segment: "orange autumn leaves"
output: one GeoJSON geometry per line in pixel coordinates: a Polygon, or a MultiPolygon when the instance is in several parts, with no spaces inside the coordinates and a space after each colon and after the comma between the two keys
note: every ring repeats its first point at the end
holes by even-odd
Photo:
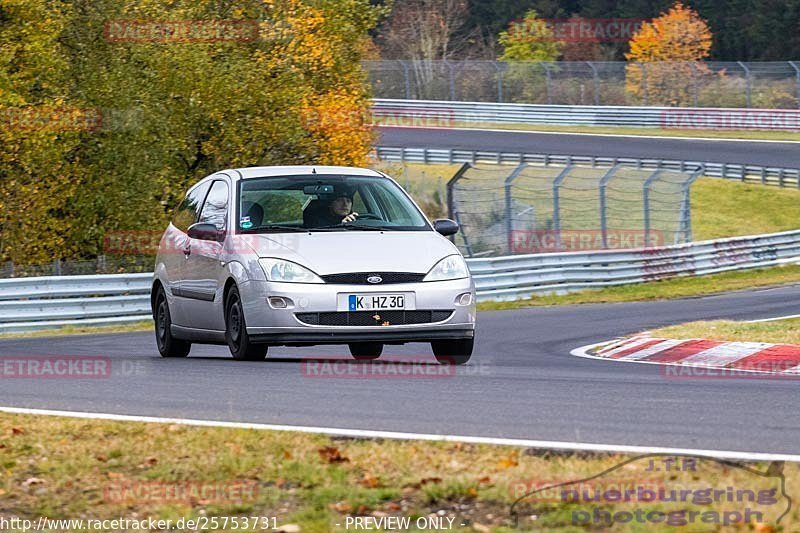
{"type": "Polygon", "coordinates": [[[629,63],[626,69],[626,91],[640,99],[645,105],[664,104],[672,106],[685,105],[692,105],[696,92],[692,91],[702,79],[713,75],[701,61],[709,56],[712,43],[712,34],[707,24],[695,11],[678,1],[669,10],[650,22],[643,25],[630,41],[630,51],[625,55],[629,63]],[[695,85],[685,82],[694,79],[695,85]]]}

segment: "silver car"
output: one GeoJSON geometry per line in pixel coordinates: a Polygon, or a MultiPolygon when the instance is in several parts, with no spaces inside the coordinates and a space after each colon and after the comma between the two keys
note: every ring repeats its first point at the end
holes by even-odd
{"type": "Polygon", "coordinates": [[[151,297],[158,349],[163,357],[186,357],[193,343],[227,344],[235,359],[263,360],[269,346],[303,346],[323,344],[347,344],[353,357],[362,361],[379,358],[385,345],[428,341],[438,362],[464,364],[472,355],[476,314],[474,285],[462,255],[446,236],[458,232],[458,224],[446,218],[430,222],[403,189],[388,176],[375,170],[326,166],[277,166],[225,170],[204,178],[189,190],[161,239],[156,263],[151,297]]]}

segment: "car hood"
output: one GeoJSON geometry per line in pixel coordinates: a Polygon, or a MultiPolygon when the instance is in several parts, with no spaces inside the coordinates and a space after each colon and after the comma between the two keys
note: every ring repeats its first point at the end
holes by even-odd
{"type": "Polygon", "coordinates": [[[351,272],[404,272],[427,273],[441,258],[458,252],[457,248],[448,240],[434,231],[394,232],[362,231],[344,231],[340,232],[323,232],[249,235],[239,236],[246,238],[250,247],[261,257],[274,257],[298,263],[321,275],[351,272]]]}

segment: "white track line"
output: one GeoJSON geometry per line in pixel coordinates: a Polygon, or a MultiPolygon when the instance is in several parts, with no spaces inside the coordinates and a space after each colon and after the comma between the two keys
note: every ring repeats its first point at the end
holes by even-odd
{"type": "Polygon", "coordinates": [[[382,128],[413,129],[463,131],[502,133],[522,133],[569,136],[590,136],[597,137],[630,138],[658,139],[661,140],[668,139],[699,141],[728,142],[764,143],[771,144],[800,144],[800,141],[792,140],[743,139],[741,138],[716,138],[661,135],[618,134],[600,133],[563,132],[532,130],[522,130],[489,128],[452,127],[432,126],[428,127],[422,126],[384,125],[377,124],[376,126],[382,128]]]}
{"type": "Polygon", "coordinates": [[[1,413],[54,416],[87,419],[169,424],[192,426],[283,431],[289,431],[361,438],[377,438],[403,440],[439,441],[511,446],[548,449],[639,454],[663,454],[690,455],[748,461],[781,461],[800,462],[800,455],[680,448],[587,443],[467,436],[410,433],[385,431],[265,424],[140,416],[9,407],[0,407],[1,413]]]}
{"type": "Polygon", "coordinates": [[[782,320],[797,318],[800,318],[800,314],[793,315],[789,315],[769,318],[743,321],[749,323],[753,323],[766,322],[782,320]]]}

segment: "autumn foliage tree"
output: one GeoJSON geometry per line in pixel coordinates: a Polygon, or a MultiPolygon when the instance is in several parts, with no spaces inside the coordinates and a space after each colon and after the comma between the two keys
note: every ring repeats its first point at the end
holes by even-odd
{"type": "Polygon", "coordinates": [[[625,55],[629,63],[626,68],[626,90],[644,102],[650,104],[662,104],[674,106],[693,104],[693,88],[696,89],[699,79],[710,75],[710,71],[701,62],[709,56],[712,43],[712,34],[707,24],[695,11],[678,1],[667,11],[648,23],[643,24],[630,40],[630,51],[625,55]]]}
{"type": "Polygon", "coordinates": [[[504,49],[499,59],[503,61],[555,61],[561,53],[562,43],[555,38],[552,30],[545,21],[539,18],[536,10],[529,10],[522,21],[512,21],[507,30],[500,32],[498,42],[504,49]]]}
{"type": "Polygon", "coordinates": [[[382,12],[367,0],[244,0],[236,3],[203,0],[1,0],[0,15],[0,260],[24,264],[93,257],[103,253],[104,238],[111,232],[133,230],[160,231],[189,184],[214,171],[230,167],[283,164],[365,164],[374,133],[368,125],[369,89],[360,61],[366,37],[382,12]],[[170,39],[166,29],[196,28],[198,38],[170,39]],[[248,30],[240,35],[229,28],[248,30]],[[229,27],[222,32],[214,23],[229,27]]]}
{"type": "Polygon", "coordinates": [[[519,96],[522,101],[529,103],[543,102],[542,97],[547,94],[546,82],[549,71],[555,68],[544,63],[556,61],[561,53],[562,43],[555,38],[552,29],[540,18],[535,10],[529,10],[522,21],[512,21],[508,29],[499,33],[498,43],[504,48],[499,60],[507,62],[507,69],[503,76],[503,80],[511,89],[511,93],[519,96]]]}

